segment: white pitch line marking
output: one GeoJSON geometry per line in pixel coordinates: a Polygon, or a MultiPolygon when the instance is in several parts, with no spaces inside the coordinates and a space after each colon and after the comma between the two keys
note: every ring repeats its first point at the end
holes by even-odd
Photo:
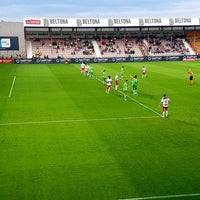
{"type": "Polygon", "coordinates": [[[124,120],[141,119],[147,119],[158,118],[158,116],[148,117],[144,116],[146,117],[133,117],[117,118],[105,118],[89,119],[75,119],[63,120],[41,121],[37,121],[21,122],[14,122],[0,123],[0,126],[5,126],[16,125],[20,125],[37,124],[43,124],[58,123],[62,123],[77,122],[81,122],[98,121],[109,121],[124,120]]]}
{"type": "Polygon", "coordinates": [[[128,199],[118,199],[121,200],[143,200],[158,199],[165,199],[176,198],[189,197],[193,197],[197,196],[196,197],[200,196],[200,193],[194,193],[192,194],[185,194],[173,195],[159,196],[145,197],[132,198],[128,199]]]}
{"type": "Polygon", "coordinates": [[[14,76],[10,90],[8,98],[9,97],[10,98],[11,97],[14,85],[15,84],[16,76],[14,76]]]}

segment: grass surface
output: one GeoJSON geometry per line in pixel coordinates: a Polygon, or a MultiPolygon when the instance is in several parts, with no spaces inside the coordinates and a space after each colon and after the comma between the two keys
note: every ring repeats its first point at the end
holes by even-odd
{"type": "MultiPolygon", "coordinates": [[[[200,62],[173,62],[123,63],[93,64],[95,76],[94,81],[80,74],[80,65],[74,64],[64,65],[60,64],[40,65],[0,65],[0,200],[29,200],[34,199],[42,200],[53,199],[57,200],[76,199],[85,199],[114,200],[141,197],[200,193],[200,112],[200,106],[199,102],[200,96],[200,62]],[[120,71],[122,64],[125,68],[125,79],[130,79],[130,75],[138,74],[138,96],[133,96],[130,83],[129,84],[128,100],[124,102],[121,90],[124,81],[120,80],[120,91],[111,90],[109,95],[105,93],[105,86],[100,82],[103,69],[114,78],[115,73],[120,71]],[[168,119],[160,118],[161,110],[158,106],[163,93],[167,93],[171,100],[168,119]],[[187,72],[191,67],[194,73],[194,85],[190,87],[187,72]],[[141,79],[141,70],[143,64],[147,69],[147,79],[141,79]],[[11,96],[9,97],[14,76],[16,77],[11,96]]],[[[183,197],[180,199],[199,199],[199,197],[183,197]]]]}

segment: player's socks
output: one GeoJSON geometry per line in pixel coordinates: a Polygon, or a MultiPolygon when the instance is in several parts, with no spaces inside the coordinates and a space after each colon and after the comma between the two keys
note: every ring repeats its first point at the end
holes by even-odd
{"type": "Polygon", "coordinates": [[[137,90],[133,90],[133,95],[138,95],[137,90]]]}
{"type": "Polygon", "coordinates": [[[126,102],[127,99],[126,95],[124,95],[124,99],[126,102]]]}

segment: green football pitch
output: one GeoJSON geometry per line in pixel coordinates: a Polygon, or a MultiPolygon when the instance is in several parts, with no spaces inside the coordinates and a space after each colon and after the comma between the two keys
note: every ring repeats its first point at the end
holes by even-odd
{"type": "Polygon", "coordinates": [[[0,200],[107,200],[127,199],[131,200],[160,199],[176,199],[187,200],[200,199],[200,61],[185,62],[181,61],[167,62],[107,63],[93,64],[95,79],[90,79],[80,73],[80,64],[36,64],[0,65],[0,200]],[[106,94],[106,89],[102,82],[102,73],[104,69],[113,79],[113,87],[115,73],[120,71],[122,64],[124,68],[124,80],[119,79],[119,90],[115,91],[112,87],[110,94],[106,94]],[[168,119],[161,117],[162,110],[159,104],[164,92],[171,100],[168,119]],[[138,74],[138,95],[133,97],[130,76],[138,74]],[[122,90],[122,85],[125,79],[129,80],[128,100],[124,102],[122,90]],[[194,71],[194,86],[189,86],[189,78],[187,73],[190,68],[194,71]],[[141,71],[143,64],[147,69],[147,78],[141,79],[141,71]]]}

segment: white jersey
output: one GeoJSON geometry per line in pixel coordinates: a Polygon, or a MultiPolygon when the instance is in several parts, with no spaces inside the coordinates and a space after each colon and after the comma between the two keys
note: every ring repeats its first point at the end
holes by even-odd
{"type": "Polygon", "coordinates": [[[81,65],[81,69],[84,69],[85,68],[85,64],[83,62],[81,65]]]}
{"type": "Polygon", "coordinates": [[[164,98],[164,96],[161,100],[163,107],[168,107],[169,105],[170,99],[167,97],[164,98]]]}
{"type": "Polygon", "coordinates": [[[89,65],[85,65],[85,71],[89,71],[89,65]]]}
{"type": "Polygon", "coordinates": [[[111,86],[112,83],[112,79],[111,78],[107,78],[106,82],[108,86],[111,86]]]}
{"type": "Polygon", "coordinates": [[[144,66],[142,69],[143,74],[144,73],[146,73],[146,68],[144,66]]]}
{"type": "Polygon", "coordinates": [[[116,74],[115,79],[115,81],[119,79],[118,76],[118,74],[116,74]]]}

